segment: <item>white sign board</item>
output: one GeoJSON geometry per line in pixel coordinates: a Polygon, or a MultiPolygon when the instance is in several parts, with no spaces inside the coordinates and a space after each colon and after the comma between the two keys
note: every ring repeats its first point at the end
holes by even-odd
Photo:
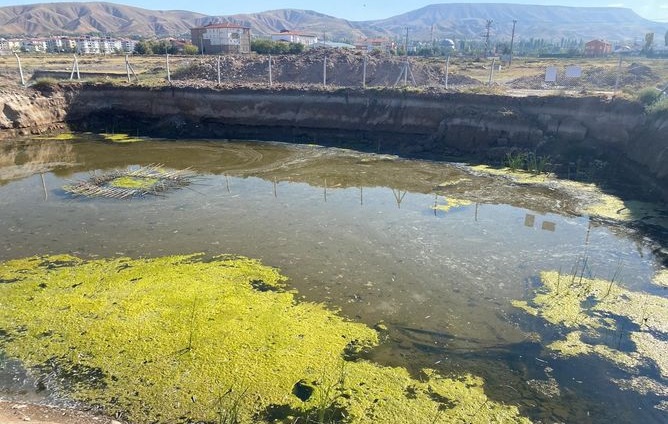
{"type": "Polygon", "coordinates": [[[556,82],[557,76],[557,68],[555,67],[549,67],[546,69],[545,78],[545,82],[556,82]]]}
{"type": "Polygon", "coordinates": [[[579,78],[582,76],[582,72],[581,67],[577,66],[567,66],[565,70],[565,77],[568,78],[579,78]]]}

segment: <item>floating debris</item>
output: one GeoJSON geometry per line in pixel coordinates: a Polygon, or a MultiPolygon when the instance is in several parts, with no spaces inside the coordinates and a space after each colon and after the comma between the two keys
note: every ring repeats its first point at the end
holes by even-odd
{"type": "Polygon", "coordinates": [[[169,190],[184,187],[190,184],[195,174],[187,170],[166,170],[160,165],[151,165],[135,169],[117,170],[100,175],[93,175],[87,180],[73,182],[63,187],[65,191],[75,196],[94,197],[104,197],[118,199],[125,199],[150,195],[158,195],[169,190]]]}

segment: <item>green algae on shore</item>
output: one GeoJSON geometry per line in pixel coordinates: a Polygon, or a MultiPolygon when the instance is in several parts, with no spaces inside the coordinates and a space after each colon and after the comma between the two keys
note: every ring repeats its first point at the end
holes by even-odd
{"type": "Polygon", "coordinates": [[[102,133],[100,134],[105,141],[116,143],[133,143],[143,141],[143,139],[139,137],[132,137],[128,134],[120,133],[108,134],[110,133],[102,133]]]}
{"type": "Polygon", "coordinates": [[[284,278],[276,270],[244,257],[187,255],[145,259],[83,260],[68,254],[15,260],[0,263],[0,348],[9,356],[20,360],[48,386],[61,390],[77,401],[101,407],[108,414],[114,414],[135,423],[178,422],[294,422],[298,417],[323,422],[338,420],[353,423],[392,422],[530,422],[519,415],[518,408],[492,401],[485,395],[483,379],[467,374],[445,379],[432,370],[424,370],[420,380],[411,377],[406,369],[386,367],[364,360],[355,360],[356,353],[378,344],[377,332],[361,324],[350,322],[320,304],[295,301],[295,294],[284,289],[284,278]]]}
{"type": "Polygon", "coordinates": [[[543,286],[530,301],[514,301],[513,305],[532,315],[542,318],[554,325],[559,325],[564,328],[565,338],[551,343],[548,348],[564,356],[595,354],[627,369],[637,367],[649,362],[655,365],[664,378],[668,376],[668,299],[647,293],[631,291],[612,281],[564,274],[556,272],[542,272],[541,279],[543,286]],[[614,343],[610,343],[610,339],[619,340],[628,340],[634,349],[623,349],[614,343]]]}
{"type": "Polygon", "coordinates": [[[605,193],[595,184],[576,181],[559,179],[554,175],[547,173],[536,174],[526,171],[507,168],[495,168],[484,165],[477,165],[468,167],[473,173],[489,175],[504,178],[516,184],[538,186],[559,190],[569,194],[573,198],[578,200],[577,213],[620,222],[629,222],[638,221],[668,229],[668,213],[655,205],[649,203],[637,201],[624,201],[617,196],[605,193]]]}
{"type": "Polygon", "coordinates": [[[660,271],[654,276],[653,281],[652,279],[653,284],[664,287],[668,288],[668,269],[665,269],[660,271]]]}

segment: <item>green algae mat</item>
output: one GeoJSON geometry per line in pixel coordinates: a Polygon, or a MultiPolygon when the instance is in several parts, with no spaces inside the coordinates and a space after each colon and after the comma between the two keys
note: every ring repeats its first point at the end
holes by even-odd
{"type": "Polygon", "coordinates": [[[27,258],[0,263],[0,349],[10,357],[18,359],[45,385],[72,399],[90,405],[134,423],[180,423],[319,422],[372,423],[529,422],[516,407],[495,402],[485,395],[483,379],[469,374],[445,377],[425,368],[417,379],[402,368],[391,368],[360,359],[358,353],[379,344],[376,332],[363,324],[351,322],[320,304],[296,301],[295,293],[287,290],[280,272],[249,258],[224,256],[208,258],[198,255],[174,256],[151,259],[115,259],[85,260],[66,255],[27,258]]]}
{"type": "MultiPolygon", "coordinates": [[[[642,367],[656,369],[663,378],[668,378],[668,298],[647,293],[632,291],[612,279],[587,278],[575,273],[567,274],[551,271],[541,273],[542,287],[535,292],[530,300],[514,301],[513,305],[561,329],[562,337],[548,344],[547,348],[564,357],[595,355],[611,362],[630,372],[642,367]]],[[[655,278],[657,285],[666,275],[661,272],[655,278]]]]}

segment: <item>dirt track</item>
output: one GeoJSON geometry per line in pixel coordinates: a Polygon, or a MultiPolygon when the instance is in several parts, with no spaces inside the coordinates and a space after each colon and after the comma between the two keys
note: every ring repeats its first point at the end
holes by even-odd
{"type": "Polygon", "coordinates": [[[110,418],[65,408],[29,404],[17,402],[0,401],[0,424],[24,424],[27,422],[34,424],[122,424],[110,418]]]}

